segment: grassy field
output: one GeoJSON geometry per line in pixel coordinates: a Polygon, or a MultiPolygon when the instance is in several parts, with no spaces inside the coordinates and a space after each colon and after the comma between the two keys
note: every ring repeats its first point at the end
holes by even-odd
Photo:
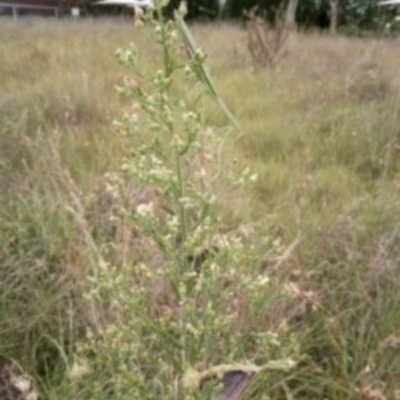
{"type": "MultiPolygon", "coordinates": [[[[292,34],[275,69],[261,69],[253,65],[246,46],[246,32],[239,27],[226,25],[194,25],[192,34],[209,55],[208,65],[220,94],[243,128],[243,134],[234,142],[224,146],[225,158],[258,174],[257,182],[224,198],[219,220],[222,231],[257,232],[242,248],[252,254],[257,270],[267,274],[289,292],[288,300],[261,304],[257,312],[242,319],[238,329],[274,331],[286,320],[304,356],[298,366],[271,389],[273,399],[400,400],[400,71],[398,67],[398,39],[332,37],[319,34],[292,34]],[[267,254],[263,241],[267,237],[284,256],[267,254]]],[[[114,395],[90,397],[87,387],[95,383],[83,376],[78,388],[64,376],[74,358],[75,344],[81,340],[90,322],[83,303],[82,283],[101,259],[116,266],[134,264],[141,256],[128,225],[109,222],[116,206],[106,191],[111,172],[118,170],[131,149],[130,138],[117,133],[112,121],[131,109],[131,104],[114,89],[128,72],[116,62],[115,51],[134,40],[148,69],[156,69],[154,51],[145,35],[128,20],[60,21],[34,19],[2,23],[0,52],[0,364],[9,365],[32,376],[46,399],[128,398],[114,395]]],[[[206,123],[221,129],[230,123],[211,100],[204,103],[206,123]]],[[[228,359],[221,353],[204,360],[224,362],[250,360],[253,356],[227,349],[228,359]]]]}

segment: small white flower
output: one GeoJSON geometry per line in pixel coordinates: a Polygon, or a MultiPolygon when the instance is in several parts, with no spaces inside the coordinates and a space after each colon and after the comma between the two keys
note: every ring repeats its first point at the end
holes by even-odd
{"type": "Polygon", "coordinates": [[[141,18],[143,17],[144,13],[143,9],[138,6],[134,6],[134,10],[136,18],[141,18]]]}
{"type": "Polygon", "coordinates": [[[182,1],[179,6],[178,13],[182,18],[186,16],[187,12],[188,12],[187,5],[186,1],[182,1]]]}
{"type": "Polygon", "coordinates": [[[33,392],[28,393],[25,398],[27,400],[38,400],[39,398],[38,394],[36,392],[32,391],[33,392]]]}
{"type": "Polygon", "coordinates": [[[90,368],[86,362],[84,360],[76,359],[73,364],[71,368],[69,369],[67,373],[67,377],[72,380],[77,380],[85,376],[90,373],[90,368]]]}
{"type": "Polygon", "coordinates": [[[11,380],[12,385],[21,392],[25,394],[27,394],[29,391],[31,387],[31,383],[29,379],[23,376],[18,376],[20,377],[13,376],[11,380]]]}
{"type": "Polygon", "coordinates": [[[206,170],[203,168],[201,168],[199,172],[199,175],[202,177],[206,177],[207,175],[206,170]]]}
{"type": "Polygon", "coordinates": [[[267,286],[269,284],[270,280],[271,279],[267,276],[258,276],[255,282],[257,286],[267,286]]]}
{"type": "Polygon", "coordinates": [[[154,208],[153,203],[149,203],[145,204],[141,204],[137,206],[136,211],[138,214],[142,216],[146,216],[153,212],[154,208]]]}
{"type": "Polygon", "coordinates": [[[255,182],[256,182],[258,177],[257,174],[254,174],[249,177],[249,181],[254,183],[255,182]]]}

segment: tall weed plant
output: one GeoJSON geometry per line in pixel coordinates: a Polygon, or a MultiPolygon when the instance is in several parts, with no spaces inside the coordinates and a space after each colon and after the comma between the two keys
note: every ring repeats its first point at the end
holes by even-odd
{"type": "MultiPolygon", "coordinates": [[[[235,137],[229,130],[217,130],[205,123],[201,110],[204,96],[208,94],[223,105],[204,65],[206,54],[196,47],[183,20],[186,8],[183,3],[173,20],[166,20],[162,12],[166,2],[156,1],[154,8],[147,11],[136,10],[136,26],[145,24],[144,31],[150,34],[156,44],[159,70],[152,72],[142,69],[140,59],[144,52],[131,45],[128,49],[118,51],[118,60],[131,72],[120,91],[131,100],[132,110],[124,114],[115,124],[116,133],[130,138],[131,147],[119,170],[109,175],[107,190],[119,208],[110,218],[124,222],[131,230],[136,251],[135,260],[125,260],[124,265],[115,265],[104,257],[85,283],[85,298],[92,315],[92,323],[86,334],[86,339],[77,344],[74,359],[62,388],[67,397],[90,399],[239,399],[250,393],[244,381],[236,388],[227,381],[235,371],[243,372],[258,382],[251,390],[261,399],[270,398],[282,372],[290,369],[300,352],[298,343],[283,320],[278,324],[271,316],[289,299],[278,283],[265,274],[256,255],[251,232],[244,238],[239,230],[225,228],[220,217],[221,198],[233,193],[238,186],[250,185],[258,178],[247,169],[242,169],[224,154],[224,144],[235,137]]],[[[265,253],[276,259],[282,252],[280,244],[268,238],[257,238],[257,245],[265,248],[265,253]]],[[[236,125],[227,109],[223,107],[225,112],[236,125]]]]}

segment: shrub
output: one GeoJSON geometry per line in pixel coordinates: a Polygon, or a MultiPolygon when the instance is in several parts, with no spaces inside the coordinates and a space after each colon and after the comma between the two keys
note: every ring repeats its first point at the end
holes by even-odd
{"type": "MultiPolygon", "coordinates": [[[[135,111],[124,115],[116,125],[118,133],[132,137],[131,155],[123,160],[120,171],[114,173],[108,191],[119,201],[120,210],[114,217],[127,222],[139,239],[137,263],[117,265],[105,262],[88,280],[87,305],[99,315],[97,326],[88,329],[87,339],[77,345],[74,364],[69,371],[70,378],[77,378],[74,384],[63,386],[69,395],[100,399],[123,399],[127,398],[168,399],[209,398],[213,388],[205,388],[203,383],[213,376],[229,377],[231,372],[241,370],[247,376],[263,377],[260,388],[270,388],[274,378],[262,372],[288,370],[292,365],[291,358],[299,355],[297,342],[283,321],[271,330],[271,317],[287,300],[287,296],[280,286],[260,269],[254,246],[244,241],[237,230],[225,231],[218,213],[220,196],[238,186],[251,184],[256,178],[248,168],[240,172],[234,162],[223,160],[220,155],[228,134],[222,134],[205,124],[200,109],[203,96],[207,92],[222,103],[203,64],[207,56],[196,48],[180,14],[168,21],[163,19],[162,6],[158,1],[155,11],[158,19],[137,13],[137,23],[148,22],[153,25],[152,36],[157,44],[160,69],[153,74],[140,68],[138,49],[132,44],[126,51],[117,51],[120,62],[133,72],[133,77],[127,78],[121,91],[131,99],[135,111]],[[133,206],[125,189],[127,182],[135,182],[138,191],[143,193],[151,189],[151,194],[133,206]],[[246,366],[236,366],[237,362],[245,362],[246,366]],[[198,375],[193,369],[201,369],[198,375]]],[[[258,242],[272,258],[282,251],[278,244],[267,238],[258,242]]],[[[229,388],[224,387],[219,396],[225,396],[229,388]]],[[[242,394],[236,392],[232,398],[239,399],[242,394]]]]}
{"type": "Polygon", "coordinates": [[[282,54],[282,51],[288,37],[289,31],[285,24],[283,16],[277,16],[274,24],[272,25],[267,23],[264,18],[257,16],[254,9],[245,14],[248,18],[246,25],[247,26],[248,40],[248,48],[254,62],[262,66],[274,66],[282,54]]]}

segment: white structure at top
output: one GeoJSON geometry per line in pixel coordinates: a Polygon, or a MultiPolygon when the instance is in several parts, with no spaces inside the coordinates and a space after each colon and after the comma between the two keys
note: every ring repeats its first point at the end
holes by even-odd
{"type": "MultiPolygon", "coordinates": [[[[398,11],[400,11],[400,0],[383,0],[385,1],[381,1],[377,4],[380,6],[385,6],[390,7],[397,8],[398,11]]],[[[390,30],[393,22],[397,22],[400,21],[400,15],[397,15],[391,23],[387,24],[387,29],[390,30]]]]}
{"type": "MultiPolygon", "coordinates": [[[[94,3],[96,5],[118,5],[130,7],[141,7],[145,8],[149,6],[154,4],[153,0],[101,0],[94,3]]],[[[226,3],[226,0],[217,0],[219,6],[220,12],[223,9],[226,3]]]]}
{"type": "Polygon", "coordinates": [[[400,7],[400,0],[385,0],[380,2],[379,1],[378,5],[383,6],[389,6],[400,7]]]}
{"type": "MultiPolygon", "coordinates": [[[[391,7],[396,8],[400,11],[400,0],[386,0],[379,2],[378,5],[383,6],[391,7]]],[[[394,19],[397,21],[399,21],[400,19],[400,15],[399,15],[394,19]]]]}
{"type": "Polygon", "coordinates": [[[102,0],[95,3],[93,4],[98,5],[118,5],[130,7],[147,7],[154,4],[152,0],[102,0]]]}

